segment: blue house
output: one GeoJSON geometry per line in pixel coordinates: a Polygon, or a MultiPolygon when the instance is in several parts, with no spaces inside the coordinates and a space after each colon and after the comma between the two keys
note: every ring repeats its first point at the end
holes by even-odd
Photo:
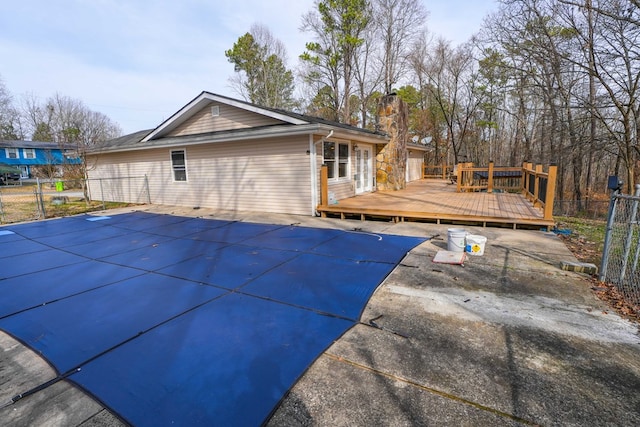
{"type": "Polygon", "coordinates": [[[20,179],[26,179],[32,177],[32,168],[39,166],[46,166],[68,164],[78,164],[82,161],[77,156],[74,144],[60,144],[53,142],[25,141],[16,141],[0,140],[0,166],[7,170],[11,168],[16,168],[20,170],[20,179]]]}

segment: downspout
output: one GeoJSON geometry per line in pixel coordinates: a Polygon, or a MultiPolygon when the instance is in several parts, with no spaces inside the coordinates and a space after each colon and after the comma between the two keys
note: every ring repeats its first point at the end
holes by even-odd
{"type": "Polygon", "coordinates": [[[318,194],[319,190],[318,185],[318,175],[316,157],[316,146],[313,141],[313,135],[311,132],[309,135],[309,150],[311,181],[311,215],[315,217],[317,213],[316,210],[318,203],[318,194]]]}

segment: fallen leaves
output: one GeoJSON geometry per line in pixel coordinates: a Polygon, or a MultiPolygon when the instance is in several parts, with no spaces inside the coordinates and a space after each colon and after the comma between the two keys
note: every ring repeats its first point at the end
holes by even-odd
{"type": "MultiPolygon", "coordinates": [[[[614,285],[599,282],[596,278],[593,278],[594,286],[591,288],[599,299],[605,302],[622,317],[635,322],[640,323],[640,307],[636,306],[625,300],[624,296],[622,295],[614,285]]],[[[602,314],[609,314],[606,310],[602,314]]]]}

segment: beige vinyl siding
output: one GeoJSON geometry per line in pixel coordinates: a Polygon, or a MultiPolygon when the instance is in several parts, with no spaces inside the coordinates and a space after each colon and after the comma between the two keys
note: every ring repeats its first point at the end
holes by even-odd
{"type": "MultiPolygon", "coordinates": [[[[90,172],[91,177],[136,176],[148,175],[151,204],[158,204],[278,213],[311,214],[311,183],[309,158],[307,153],[309,137],[302,136],[295,138],[231,142],[172,148],[186,150],[187,182],[174,182],[169,148],[105,155],[100,155],[97,167],[90,172]]],[[[127,194],[132,192],[123,181],[121,194],[127,194]]]]}
{"type": "Polygon", "coordinates": [[[171,132],[168,136],[178,136],[199,134],[218,131],[238,129],[280,124],[284,123],[283,122],[255,113],[231,106],[222,104],[210,103],[171,132]],[[211,107],[215,105],[219,107],[219,116],[215,117],[211,115],[211,107]]]}
{"type": "Polygon", "coordinates": [[[89,195],[94,200],[98,200],[142,204],[149,202],[148,181],[145,175],[150,173],[149,166],[154,163],[154,158],[148,158],[149,164],[135,161],[127,153],[117,153],[109,155],[100,155],[96,157],[89,156],[87,160],[89,183],[89,195]]]}
{"type": "Polygon", "coordinates": [[[334,193],[336,200],[340,200],[346,198],[355,196],[354,184],[352,180],[341,182],[330,182],[328,185],[328,191],[334,193]]]}
{"type": "Polygon", "coordinates": [[[407,162],[407,181],[409,182],[417,180],[422,179],[423,175],[424,154],[423,151],[411,150],[413,151],[409,151],[407,162]]]}

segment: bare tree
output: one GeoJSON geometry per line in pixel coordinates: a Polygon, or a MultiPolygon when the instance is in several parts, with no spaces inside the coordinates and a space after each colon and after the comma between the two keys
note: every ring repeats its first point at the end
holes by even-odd
{"type": "Polygon", "coordinates": [[[5,85],[1,77],[0,78],[0,139],[13,140],[23,139],[19,113],[14,104],[13,97],[5,85]]]}
{"type": "Polygon", "coordinates": [[[363,42],[364,31],[371,22],[371,8],[368,0],[317,0],[315,4],[316,10],[311,11],[303,16],[302,30],[312,34],[314,41],[306,44],[306,50],[300,57],[302,61],[307,63],[306,81],[315,83],[321,89],[328,88],[332,91],[330,101],[336,117],[345,123],[351,123],[351,96],[353,91],[352,86],[354,79],[356,57],[363,42]]]}
{"type": "MultiPolygon", "coordinates": [[[[433,148],[433,156],[432,161],[437,164],[449,161],[448,157],[451,152],[448,139],[448,127],[439,98],[439,91],[432,84],[432,77],[427,73],[432,65],[429,60],[435,48],[433,36],[424,30],[421,36],[414,41],[408,56],[408,66],[410,78],[417,88],[414,101],[415,111],[410,112],[411,132],[419,141],[428,141],[433,148]]],[[[400,88],[400,93],[407,98],[412,98],[407,95],[407,91],[412,91],[412,86],[400,88]]]]}
{"type": "Polygon", "coordinates": [[[640,44],[640,10],[637,6],[629,7],[620,2],[593,2],[598,4],[597,10],[601,13],[594,28],[594,60],[592,72],[617,114],[617,119],[602,117],[602,122],[619,146],[619,154],[625,166],[627,187],[630,192],[637,179],[636,162],[640,155],[638,144],[640,120],[640,52],[637,48],[640,44]]]}
{"type": "Polygon", "coordinates": [[[487,26],[484,40],[489,42],[506,60],[503,65],[507,72],[507,86],[512,88],[510,92],[512,111],[516,111],[515,143],[512,147],[523,151],[525,159],[557,164],[559,168],[558,196],[562,200],[564,191],[570,187],[571,193],[578,202],[583,199],[586,148],[590,139],[585,125],[588,118],[588,110],[576,108],[588,98],[586,89],[587,74],[586,69],[577,65],[577,57],[581,52],[576,45],[577,36],[573,29],[560,21],[559,16],[566,12],[559,3],[549,0],[505,0],[501,9],[486,21],[487,26]]]}
{"type": "Polygon", "coordinates": [[[418,0],[373,0],[373,6],[374,10],[373,14],[379,39],[381,43],[381,60],[383,72],[384,88],[384,93],[390,93],[395,85],[407,71],[409,52],[413,44],[422,34],[426,27],[428,13],[423,4],[418,0]]]}
{"type": "Polygon", "coordinates": [[[380,94],[379,90],[383,80],[383,75],[379,59],[379,43],[375,34],[376,27],[370,26],[365,30],[363,37],[363,43],[355,58],[354,67],[355,93],[359,99],[360,126],[366,129],[370,125],[369,120],[375,113],[377,103],[376,100],[380,94]]]}
{"type": "Polygon", "coordinates": [[[476,113],[479,105],[478,99],[474,95],[475,89],[474,58],[468,44],[452,49],[450,42],[440,39],[429,53],[422,68],[426,84],[424,87],[433,99],[446,123],[447,137],[454,156],[454,162],[458,163],[461,153],[467,153],[465,146],[474,130],[476,113]]]}
{"type": "MultiPolygon", "coordinates": [[[[85,180],[88,167],[85,154],[87,150],[103,141],[117,137],[121,134],[121,128],[104,114],[90,110],[82,101],[58,94],[55,95],[40,103],[35,95],[27,95],[23,97],[22,108],[23,116],[33,140],[52,142],[57,143],[63,154],[63,162],[60,166],[66,179],[71,179],[81,181],[85,196],[85,200],[89,200],[85,180]],[[69,157],[79,159],[79,161],[66,161],[67,157],[64,153],[68,153],[69,157]]],[[[44,173],[51,173],[49,169],[44,173]]]]}
{"type": "Polygon", "coordinates": [[[59,94],[56,94],[41,103],[36,96],[27,94],[22,98],[22,116],[26,127],[34,140],[56,142],[60,144],[76,144],[83,153],[84,148],[92,146],[101,141],[117,137],[122,133],[120,127],[103,113],[92,111],[82,101],[59,94]]]}
{"type": "Polygon", "coordinates": [[[554,16],[556,22],[572,31],[575,55],[567,57],[577,69],[582,70],[588,89],[580,106],[589,117],[589,140],[581,146],[586,147],[588,152],[583,154],[584,161],[588,163],[585,182],[589,185],[592,180],[591,170],[595,156],[593,151],[615,153],[624,167],[629,192],[638,180],[638,172],[636,164],[640,154],[638,147],[640,100],[640,51],[636,48],[640,42],[640,10],[637,2],[618,0],[614,1],[588,0],[579,3],[565,0],[561,0],[554,16]],[[602,137],[597,129],[602,129],[608,136],[602,137]],[[609,140],[612,144],[600,143],[609,140]]]}

